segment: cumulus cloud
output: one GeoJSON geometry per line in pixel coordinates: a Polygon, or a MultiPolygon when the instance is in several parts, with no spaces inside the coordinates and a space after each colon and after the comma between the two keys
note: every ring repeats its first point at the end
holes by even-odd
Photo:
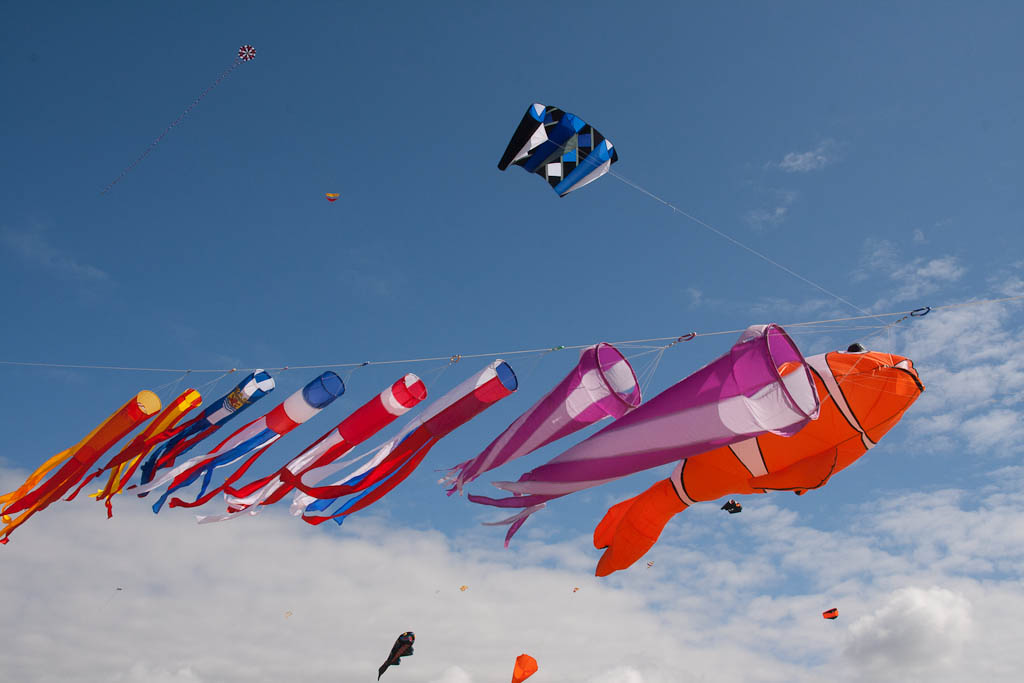
{"type": "Polygon", "coordinates": [[[646,683],[644,678],[639,671],[630,667],[617,667],[616,669],[591,679],[590,683],[646,683]]]}
{"type": "Polygon", "coordinates": [[[506,552],[491,536],[454,538],[369,517],[331,534],[273,513],[236,523],[199,528],[188,515],[153,515],[125,500],[110,521],[89,501],[55,505],[15,533],[0,565],[0,599],[14,618],[0,624],[5,650],[5,671],[13,680],[138,681],[185,683],[289,680],[296,672],[332,680],[357,680],[373,674],[400,631],[416,630],[417,652],[395,672],[407,680],[452,683],[507,679],[516,655],[527,651],[538,659],[544,679],[580,683],[659,683],[718,680],[799,681],[886,680],[886,670],[914,671],[939,648],[943,654],[927,670],[931,681],[1016,680],[1003,669],[1024,666],[1024,654],[1016,654],[1012,617],[1024,607],[1024,592],[1015,579],[1024,565],[1024,475],[1002,472],[980,502],[960,490],[866,502],[846,529],[824,531],[764,498],[745,509],[743,525],[725,524],[715,505],[694,506],[665,529],[654,569],[640,567],[601,581],[591,576],[596,555],[583,538],[530,543],[506,552]],[[841,607],[841,621],[824,625],[819,613],[834,602],[841,607]],[[849,620],[846,648],[837,647],[835,632],[849,620]],[[999,510],[998,530],[986,517],[999,510]],[[993,574],[1001,561],[1008,578],[993,574]]]}
{"type": "Polygon", "coordinates": [[[110,680],[116,683],[203,683],[203,679],[199,677],[188,667],[183,668],[172,671],[161,669],[153,669],[142,663],[135,662],[127,672],[113,672],[110,680]]]}
{"type": "Polygon", "coordinates": [[[95,282],[109,280],[109,274],[94,266],[80,262],[76,259],[50,243],[41,229],[32,229],[20,231],[6,229],[0,232],[0,241],[13,253],[29,264],[70,279],[95,282]]]}
{"type": "MultiPolygon", "coordinates": [[[[976,415],[964,421],[962,428],[965,436],[978,448],[991,448],[996,447],[1003,443],[1017,443],[1024,442],[1024,422],[1019,411],[1001,408],[976,415]]],[[[1007,453],[998,453],[1003,456],[1007,453]]]]}
{"type": "Polygon", "coordinates": [[[1018,261],[1005,268],[1001,269],[992,275],[989,279],[990,284],[997,293],[1005,297],[1019,297],[1024,296],[1024,261],[1018,261]]]}
{"type": "MultiPolygon", "coordinates": [[[[110,521],[89,500],[55,505],[18,530],[4,550],[0,572],[0,599],[9,613],[20,616],[0,623],[5,674],[18,681],[73,680],[77,681],[140,680],[247,682],[290,680],[297,673],[336,680],[357,680],[376,670],[399,632],[417,631],[416,655],[401,666],[423,681],[503,680],[520,651],[534,654],[551,680],[584,681],[613,669],[623,653],[622,633],[630,633],[628,655],[654,661],[676,648],[676,637],[696,638],[692,627],[681,624],[670,638],[642,592],[597,581],[584,539],[521,544],[518,551],[506,551],[488,533],[485,544],[461,540],[458,546],[441,533],[408,528],[373,517],[347,524],[342,536],[326,533],[272,512],[246,522],[197,527],[191,516],[152,516],[143,505],[121,504],[110,521]],[[607,628],[608,614],[615,614],[616,629],[607,628]]],[[[18,477],[8,472],[2,490],[15,487],[18,477]]]]}
{"type": "Polygon", "coordinates": [[[1007,351],[1018,346],[1022,330],[1020,320],[1021,304],[1009,302],[998,304],[981,303],[937,311],[899,330],[896,340],[899,352],[914,359],[928,388],[907,420],[918,439],[935,448],[954,447],[976,453],[987,453],[1000,457],[1014,451],[1013,446],[1024,442],[1024,424],[1021,419],[1021,408],[1024,401],[1024,357],[1007,351]]]}
{"type": "Polygon", "coordinates": [[[440,677],[434,679],[429,683],[472,683],[472,678],[467,672],[460,667],[456,666],[452,666],[444,670],[440,677]]]}
{"type": "MultiPolygon", "coordinates": [[[[834,299],[818,298],[808,298],[797,302],[784,298],[769,296],[763,296],[749,305],[749,310],[756,315],[781,315],[793,317],[823,315],[827,316],[838,315],[844,310],[838,307],[837,303],[834,299]]],[[[798,327],[788,331],[792,334],[799,333],[798,327]]]]}
{"type": "Polygon", "coordinates": [[[834,140],[827,139],[822,141],[813,149],[803,152],[788,152],[780,162],[772,165],[786,172],[793,173],[803,173],[822,169],[838,160],[838,147],[834,140]]]}
{"type": "Polygon", "coordinates": [[[745,217],[746,221],[751,225],[755,227],[776,226],[783,223],[788,213],[788,206],[777,206],[769,209],[765,208],[755,209],[748,211],[745,217]]]}
{"type": "Polygon", "coordinates": [[[888,672],[892,669],[914,669],[938,667],[957,656],[972,632],[971,604],[964,596],[939,587],[921,588],[911,586],[894,591],[877,610],[856,620],[851,624],[844,655],[861,668],[888,672]]]}
{"type": "Polygon", "coordinates": [[[882,277],[890,283],[886,296],[875,304],[875,308],[884,308],[900,302],[917,300],[924,295],[939,291],[943,287],[959,281],[967,271],[958,258],[949,254],[934,258],[917,257],[905,259],[903,250],[896,244],[887,240],[867,240],[864,245],[864,252],[859,267],[853,272],[853,279],[858,282],[882,277]]]}
{"type": "Polygon", "coordinates": [[[767,208],[763,207],[750,210],[744,215],[744,220],[755,229],[763,229],[780,225],[785,221],[789,213],[789,207],[798,199],[798,193],[785,190],[776,190],[771,192],[774,197],[774,205],[767,208]]]}

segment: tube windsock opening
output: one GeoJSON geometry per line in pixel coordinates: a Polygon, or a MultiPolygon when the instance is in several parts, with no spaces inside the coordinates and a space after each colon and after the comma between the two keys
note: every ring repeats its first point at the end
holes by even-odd
{"type": "Polygon", "coordinates": [[[540,467],[523,474],[518,481],[493,482],[495,486],[514,495],[500,499],[471,495],[470,502],[509,508],[530,508],[568,494],[769,432],[782,435],[794,434],[818,414],[819,402],[810,373],[798,349],[780,327],[773,324],[749,327],[727,353],[540,467]]]}
{"type": "Polygon", "coordinates": [[[623,355],[612,344],[600,343],[582,350],[576,366],[548,393],[521,415],[485,449],[476,457],[453,467],[441,483],[453,483],[449,495],[487,472],[607,417],[618,418],[641,403],[641,391],[633,369],[623,355]]]}
{"type": "Polygon", "coordinates": [[[303,397],[314,408],[322,408],[346,392],[344,383],[336,373],[329,371],[324,373],[306,385],[303,389],[303,397]]]}

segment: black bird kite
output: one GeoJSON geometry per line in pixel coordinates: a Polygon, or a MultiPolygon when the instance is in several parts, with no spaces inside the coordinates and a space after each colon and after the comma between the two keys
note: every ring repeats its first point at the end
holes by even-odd
{"type": "Polygon", "coordinates": [[[386,661],[378,670],[378,680],[385,671],[392,665],[396,666],[400,664],[400,659],[405,656],[411,656],[413,653],[413,644],[415,640],[414,632],[409,631],[401,634],[396,640],[386,661]]]}

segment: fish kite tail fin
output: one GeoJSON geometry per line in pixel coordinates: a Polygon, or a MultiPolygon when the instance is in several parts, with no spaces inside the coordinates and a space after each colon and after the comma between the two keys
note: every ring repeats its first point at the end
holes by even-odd
{"type": "Polygon", "coordinates": [[[670,480],[666,479],[659,482],[640,495],[617,504],[610,509],[594,530],[594,548],[606,550],[598,562],[595,574],[600,577],[607,576],[616,571],[628,568],[638,560],[656,543],[668,521],[676,514],[684,510],[689,506],[680,500],[670,480]]]}

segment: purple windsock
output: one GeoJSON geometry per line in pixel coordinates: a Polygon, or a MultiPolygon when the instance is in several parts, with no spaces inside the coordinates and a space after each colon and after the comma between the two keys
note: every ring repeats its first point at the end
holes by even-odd
{"type": "Polygon", "coordinates": [[[771,324],[749,327],[729,352],[542,466],[528,472],[515,482],[494,482],[495,486],[514,495],[500,499],[469,495],[470,502],[508,508],[528,508],[499,523],[511,523],[505,545],[530,514],[542,508],[546,501],[768,432],[785,436],[793,435],[818,414],[819,402],[812,376],[798,348],[781,327],[771,324]]]}
{"type": "Polygon", "coordinates": [[[640,405],[641,391],[632,367],[622,354],[612,344],[600,343],[582,350],[577,365],[557,386],[518,418],[482,452],[477,457],[454,466],[440,483],[453,483],[447,494],[458,491],[484,473],[588,426],[606,417],[618,418],[640,405]]]}

